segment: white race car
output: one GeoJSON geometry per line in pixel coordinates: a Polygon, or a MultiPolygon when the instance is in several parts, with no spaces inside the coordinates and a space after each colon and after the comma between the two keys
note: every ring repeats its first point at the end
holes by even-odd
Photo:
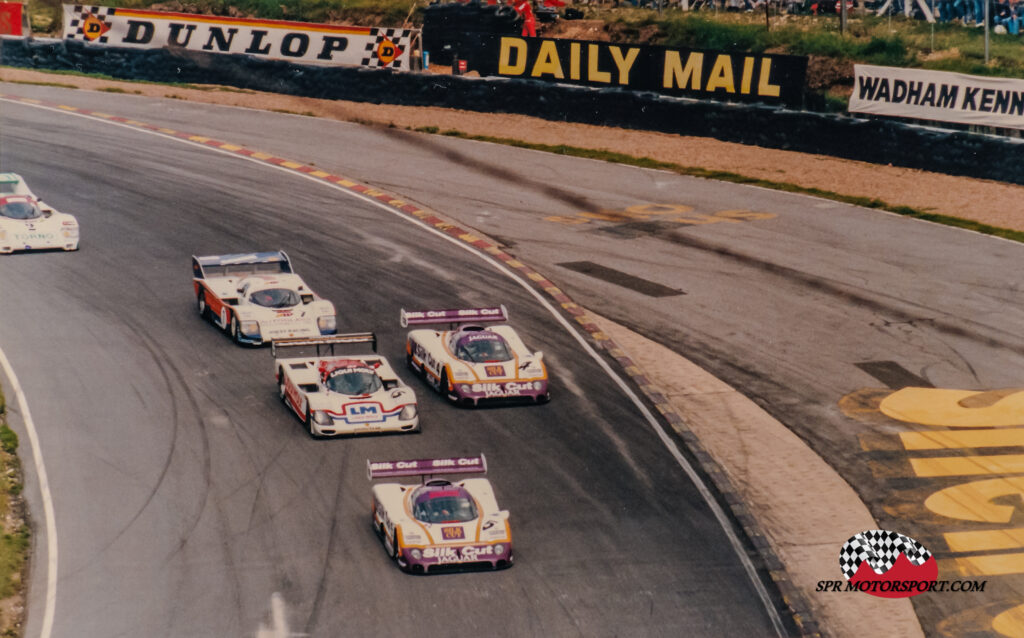
{"type": "Polygon", "coordinates": [[[477,405],[481,402],[533,401],[540,404],[549,400],[548,376],[541,352],[531,352],[510,325],[483,327],[482,322],[507,322],[507,312],[504,306],[487,308],[411,311],[401,310],[401,326],[450,323],[449,330],[418,329],[409,331],[406,344],[407,361],[410,367],[425,378],[439,392],[453,402],[468,405],[477,405]]]}
{"type": "Polygon", "coordinates": [[[314,438],[337,435],[394,432],[416,432],[420,430],[415,392],[399,379],[387,360],[376,352],[376,336],[372,333],[355,333],[308,339],[289,339],[274,341],[272,345],[279,396],[284,403],[297,414],[314,438]],[[335,346],[342,344],[372,344],[372,352],[353,355],[335,353],[335,346]],[[285,348],[295,350],[302,347],[316,352],[310,356],[293,355],[284,358],[280,353],[285,348]]]}
{"type": "Polygon", "coordinates": [[[77,250],[79,246],[79,224],[74,216],[59,212],[37,199],[28,188],[21,177],[13,173],[1,173],[0,178],[0,253],[10,253],[20,251],[46,249],[77,250]]]}
{"type": "Polygon", "coordinates": [[[499,509],[491,483],[485,478],[468,479],[453,483],[446,479],[428,477],[439,474],[486,473],[486,460],[482,454],[477,456],[431,459],[367,462],[369,479],[387,478],[419,475],[424,478],[420,484],[379,483],[372,488],[373,526],[381,538],[387,552],[403,570],[421,573],[435,572],[443,569],[487,566],[495,569],[511,566],[514,561],[508,511],[499,509]]]}
{"type": "Polygon", "coordinates": [[[291,338],[311,338],[336,333],[336,312],[332,303],[319,297],[292,270],[289,258],[283,251],[273,252],[202,256],[193,256],[192,261],[194,292],[200,316],[211,321],[229,334],[236,343],[258,345],[278,339],[291,338]]]}

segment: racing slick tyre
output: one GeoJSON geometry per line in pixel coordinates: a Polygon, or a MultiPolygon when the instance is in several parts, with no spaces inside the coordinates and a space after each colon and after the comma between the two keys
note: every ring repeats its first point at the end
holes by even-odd
{"type": "Polygon", "coordinates": [[[305,420],[307,432],[311,438],[319,440],[324,436],[316,434],[314,427],[313,419],[309,408],[307,405],[306,416],[306,420],[305,420]]]}
{"type": "Polygon", "coordinates": [[[449,392],[449,381],[447,373],[447,369],[443,369],[439,380],[437,389],[440,394],[447,399],[451,400],[449,392]]]}
{"type": "Polygon", "coordinates": [[[205,291],[201,290],[197,298],[197,309],[201,318],[205,320],[209,320],[209,308],[207,304],[206,299],[205,291]]]}
{"type": "Polygon", "coordinates": [[[232,317],[229,329],[229,333],[233,341],[237,344],[241,345],[241,333],[239,323],[236,317],[232,317]]]}
{"type": "Polygon", "coordinates": [[[279,398],[283,403],[287,404],[286,390],[285,379],[284,375],[283,370],[279,369],[278,374],[279,383],[278,384],[278,390],[279,398]]]}

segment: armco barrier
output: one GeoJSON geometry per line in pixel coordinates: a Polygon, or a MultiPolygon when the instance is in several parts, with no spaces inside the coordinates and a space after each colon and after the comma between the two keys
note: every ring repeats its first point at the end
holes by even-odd
{"type": "Polygon", "coordinates": [[[308,97],[419,106],[438,106],[478,111],[526,114],[547,119],[710,137],[722,140],[989,179],[1024,185],[1024,140],[913,126],[891,121],[862,119],[764,106],[699,101],[612,89],[589,89],[528,80],[486,79],[347,67],[315,67],[236,56],[173,50],[131,50],[88,45],[71,41],[0,40],[0,65],[46,69],[70,69],[121,78],[163,82],[208,83],[308,97]]]}

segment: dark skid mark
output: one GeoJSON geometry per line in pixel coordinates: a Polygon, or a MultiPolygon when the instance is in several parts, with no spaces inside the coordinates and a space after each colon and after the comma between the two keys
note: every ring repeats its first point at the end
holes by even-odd
{"type": "MultiPolygon", "coordinates": [[[[965,339],[988,346],[999,348],[1024,356],[1024,345],[973,332],[954,322],[940,319],[925,319],[897,307],[848,289],[846,285],[788,267],[766,261],[754,256],[734,251],[726,247],[716,245],[693,236],[677,232],[653,235],[654,237],[674,244],[707,252],[762,271],[777,275],[793,283],[800,284],[822,293],[832,295],[849,303],[890,318],[896,321],[915,322],[920,325],[929,325],[940,333],[965,339]]],[[[992,330],[998,329],[965,319],[964,322],[992,330]]],[[[909,305],[917,305],[912,302],[905,302],[909,305]]]]}
{"type": "Polygon", "coordinates": [[[650,281],[588,261],[579,261],[577,262],[564,262],[557,265],[607,282],[627,288],[651,297],[663,297],[683,295],[685,292],[664,286],[655,282],[650,281]]]}
{"type": "Polygon", "coordinates": [[[597,204],[586,198],[548,183],[530,179],[516,173],[511,166],[494,163],[484,163],[480,160],[472,158],[458,151],[438,143],[428,135],[420,135],[410,131],[380,126],[375,128],[384,134],[401,140],[407,144],[421,148],[454,163],[494,178],[516,184],[526,190],[538,192],[581,210],[601,210],[597,204]]]}
{"type": "Polygon", "coordinates": [[[929,381],[909,371],[895,361],[867,361],[853,364],[858,368],[893,389],[899,389],[907,387],[935,387],[929,381]]]}

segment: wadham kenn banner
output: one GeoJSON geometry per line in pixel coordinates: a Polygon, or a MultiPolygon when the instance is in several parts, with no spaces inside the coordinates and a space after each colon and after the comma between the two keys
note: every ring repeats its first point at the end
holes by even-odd
{"type": "Polygon", "coordinates": [[[183,48],[188,50],[227,54],[244,54],[267,59],[284,60],[308,64],[365,66],[380,68],[408,69],[414,30],[329,25],[325,24],[239,18],[82,5],[63,5],[63,38],[116,47],[139,48],[183,48]]]}
{"type": "Polygon", "coordinates": [[[471,66],[483,75],[494,75],[597,87],[615,87],[637,91],[650,91],[668,95],[731,101],[758,102],[799,106],[802,102],[807,64],[807,57],[756,53],[685,49],[647,45],[507,36],[486,37],[480,46],[471,51],[459,50],[470,60],[471,66]]]}
{"type": "Polygon", "coordinates": [[[984,77],[948,72],[863,65],[855,65],[855,83],[848,110],[854,112],[1006,128],[1024,129],[1024,79],[984,77]]]}

